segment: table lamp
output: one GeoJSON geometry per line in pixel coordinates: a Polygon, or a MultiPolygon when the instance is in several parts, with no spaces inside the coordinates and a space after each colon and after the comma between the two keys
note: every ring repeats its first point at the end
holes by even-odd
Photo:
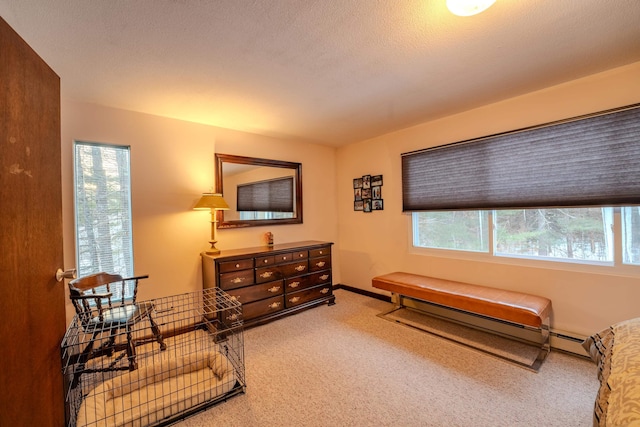
{"type": "Polygon", "coordinates": [[[193,210],[199,210],[210,209],[211,213],[211,241],[210,239],[211,248],[205,252],[210,255],[215,255],[220,253],[220,250],[214,246],[217,242],[216,237],[217,220],[216,215],[216,210],[229,210],[229,207],[223,198],[221,194],[213,193],[204,193],[195,206],[193,210]]]}

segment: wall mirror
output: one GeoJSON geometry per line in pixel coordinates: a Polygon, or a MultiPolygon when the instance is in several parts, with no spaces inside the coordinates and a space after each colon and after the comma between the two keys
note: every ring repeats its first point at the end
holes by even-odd
{"type": "Polygon", "coordinates": [[[215,154],[216,170],[216,192],[222,194],[230,209],[226,211],[217,211],[218,229],[270,225],[302,223],[302,175],[300,163],[222,154],[215,154]]]}

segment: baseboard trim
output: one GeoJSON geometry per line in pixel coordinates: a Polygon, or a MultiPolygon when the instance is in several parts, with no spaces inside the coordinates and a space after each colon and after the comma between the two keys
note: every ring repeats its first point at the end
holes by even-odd
{"type": "Polygon", "coordinates": [[[366,296],[387,302],[391,302],[391,297],[373,292],[354,287],[348,285],[340,284],[333,284],[333,290],[342,289],[358,294],[366,296]]]}

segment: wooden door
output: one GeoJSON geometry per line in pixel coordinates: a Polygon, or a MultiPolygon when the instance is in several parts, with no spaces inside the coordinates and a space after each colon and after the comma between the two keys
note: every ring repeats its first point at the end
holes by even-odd
{"type": "Polygon", "coordinates": [[[15,32],[0,17],[0,221],[0,422],[0,426],[60,426],[64,424],[64,405],[60,355],[60,343],[65,331],[64,283],[56,282],[55,275],[57,268],[63,267],[61,175],[60,79],[15,32]]]}

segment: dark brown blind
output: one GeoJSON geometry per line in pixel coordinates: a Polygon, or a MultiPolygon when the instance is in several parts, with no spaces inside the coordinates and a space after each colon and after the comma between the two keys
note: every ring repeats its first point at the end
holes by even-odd
{"type": "Polygon", "coordinates": [[[293,212],[293,177],[288,177],[254,182],[237,186],[237,211],[244,211],[273,212],[293,212]]]}
{"type": "Polygon", "coordinates": [[[574,119],[403,154],[402,161],[403,211],[500,209],[505,208],[580,206],[602,205],[607,206],[640,204],[640,104],[620,109],[574,119]]]}

